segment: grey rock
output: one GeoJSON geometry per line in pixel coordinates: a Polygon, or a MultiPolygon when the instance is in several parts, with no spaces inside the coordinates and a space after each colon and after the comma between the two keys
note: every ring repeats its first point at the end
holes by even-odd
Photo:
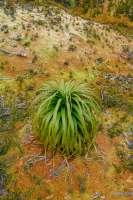
{"type": "Polygon", "coordinates": [[[133,141],[130,141],[130,140],[126,142],[128,147],[128,148],[133,150],[133,141]]]}
{"type": "Polygon", "coordinates": [[[23,57],[27,57],[27,54],[25,50],[21,50],[15,54],[18,56],[23,57]]]}
{"type": "Polygon", "coordinates": [[[13,53],[5,49],[1,48],[0,47],[0,52],[6,55],[10,55],[10,57],[13,53]]]}
{"type": "Polygon", "coordinates": [[[101,194],[100,192],[95,192],[95,194],[92,199],[92,200],[96,200],[100,198],[101,194]]]}
{"type": "Polygon", "coordinates": [[[22,40],[22,35],[19,33],[18,33],[14,34],[14,36],[12,38],[13,40],[18,41],[22,40]]]}
{"type": "Polygon", "coordinates": [[[129,76],[120,75],[110,74],[112,73],[107,73],[103,76],[106,78],[104,79],[117,81],[123,84],[132,84],[133,82],[133,78],[129,76]]]}
{"type": "Polygon", "coordinates": [[[128,149],[129,149],[133,150],[133,131],[131,130],[132,131],[124,132],[123,134],[125,138],[126,142],[125,142],[127,145],[128,149]]]}
{"type": "MultiPolygon", "coordinates": [[[[10,77],[6,77],[0,76],[0,80],[11,80],[11,78],[10,77]]],[[[0,100],[1,102],[1,97],[0,100]]]]}
{"type": "Polygon", "coordinates": [[[24,9],[28,11],[33,11],[33,7],[31,3],[29,3],[31,2],[27,3],[24,5],[24,9]]]}
{"type": "Polygon", "coordinates": [[[0,5],[1,7],[5,5],[5,0],[0,0],[0,5]]]}
{"type": "Polygon", "coordinates": [[[0,196],[3,196],[7,194],[7,192],[4,188],[2,181],[0,181],[0,196]]]}
{"type": "Polygon", "coordinates": [[[133,58],[133,52],[128,52],[127,55],[127,57],[129,60],[133,58]]]}

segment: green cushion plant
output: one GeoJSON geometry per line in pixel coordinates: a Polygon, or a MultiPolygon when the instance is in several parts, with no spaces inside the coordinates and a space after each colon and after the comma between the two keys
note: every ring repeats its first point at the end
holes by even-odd
{"type": "Polygon", "coordinates": [[[95,141],[96,137],[98,121],[97,118],[99,111],[99,106],[94,96],[93,91],[89,88],[87,83],[82,83],[78,81],[70,81],[66,82],[63,80],[59,81],[50,81],[45,84],[38,90],[36,98],[34,103],[35,107],[35,114],[33,124],[40,139],[46,148],[52,149],[52,151],[56,151],[58,149],[62,151],[66,155],[73,155],[78,153],[80,154],[85,153],[88,149],[92,149],[95,145],[95,141]]]}

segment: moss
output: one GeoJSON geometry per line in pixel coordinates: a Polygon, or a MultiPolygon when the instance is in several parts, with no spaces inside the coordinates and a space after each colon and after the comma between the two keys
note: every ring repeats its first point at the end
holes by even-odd
{"type": "Polygon", "coordinates": [[[112,138],[118,136],[122,134],[122,129],[121,128],[114,125],[113,124],[113,128],[112,126],[108,131],[108,135],[112,138]]]}
{"type": "Polygon", "coordinates": [[[128,159],[124,161],[123,165],[125,169],[127,169],[132,172],[133,172],[133,159],[132,158],[128,158],[128,159]]]}
{"type": "Polygon", "coordinates": [[[10,147],[11,143],[11,139],[8,134],[4,133],[5,134],[1,133],[3,134],[0,133],[0,156],[1,156],[5,155],[8,151],[10,147]]]}

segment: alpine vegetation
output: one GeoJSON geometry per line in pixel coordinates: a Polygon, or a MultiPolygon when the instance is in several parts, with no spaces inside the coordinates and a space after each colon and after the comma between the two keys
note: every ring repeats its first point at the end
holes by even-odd
{"type": "Polygon", "coordinates": [[[77,81],[70,81],[66,82],[63,80],[59,81],[58,80],[54,81],[49,81],[45,84],[37,91],[37,95],[34,104],[36,108],[34,117],[33,124],[38,135],[45,148],[50,148],[54,152],[59,149],[65,155],[84,154],[87,150],[91,150],[95,145],[96,134],[97,132],[98,120],[99,106],[95,97],[93,90],[89,88],[88,84],[77,81]]]}

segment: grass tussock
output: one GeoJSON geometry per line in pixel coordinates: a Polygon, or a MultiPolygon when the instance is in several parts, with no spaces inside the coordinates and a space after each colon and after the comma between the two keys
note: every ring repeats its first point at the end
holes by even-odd
{"type": "Polygon", "coordinates": [[[37,92],[37,96],[34,103],[35,103],[36,109],[35,116],[33,122],[35,128],[38,135],[45,147],[45,148],[49,148],[53,151],[60,150],[66,155],[70,155],[78,153],[82,154],[88,150],[88,149],[92,149],[95,145],[95,141],[97,129],[98,122],[97,117],[99,110],[99,105],[95,99],[93,91],[88,87],[87,83],[83,83],[76,81],[70,81],[66,82],[62,80],[60,81],[50,81],[43,85],[43,87],[37,92]]]}

